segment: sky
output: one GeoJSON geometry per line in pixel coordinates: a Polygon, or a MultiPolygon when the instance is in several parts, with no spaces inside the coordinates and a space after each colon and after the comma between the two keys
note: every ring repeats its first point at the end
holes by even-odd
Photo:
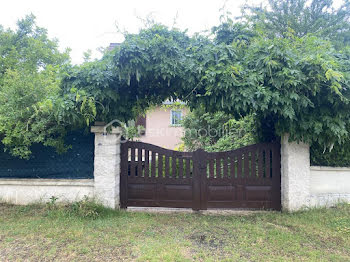
{"type": "Polygon", "coordinates": [[[56,37],[59,41],[60,49],[63,50],[67,47],[72,48],[71,52],[72,62],[76,64],[83,62],[83,53],[89,49],[92,51],[94,58],[101,56],[98,47],[106,47],[112,42],[121,42],[123,39],[122,35],[118,33],[117,24],[120,29],[135,33],[143,26],[143,20],[150,15],[157,21],[169,26],[173,26],[176,17],[176,27],[183,29],[188,29],[190,33],[206,30],[219,23],[220,12],[219,9],[226,3],[227,9],[238,15],[240,6],[246,1],[242,0],[151,0],[101,0],[97,1],[87,0],[0,0],[2,2],[0,10],[0,24],[6,28],[15,28],[17,19],[24,17],[27,14],[33,13],[37,18],[37,25],[48,29],[50,38],[56,37]]]}
{"type": "MultiPolygon", "coordinates": [[[[24,17],[27,14],[33,13],[37,18],[37,24],[41,27],[47,28],[50,38],[58,38],[60,49],[63,50],[68,47],[71,49],[71,56],[73,64],[80,64],[83,60],[83,53],[90,49],[92,52],[92,58],[99,58],[102,54],[97,50],[101,47],[106,47],[112,42],[120,42],[124,40],[118,29],[136,33],[143,25],[142,20],[151,15],[156,21],[171,27],[176,20],[176,27],[185,30],[187,28],[190,34],[201,31],[208,30],[213,26],[219,24],[220,10],[225,4],[226,10],[231,12],[234,17],[240,15],[240,8],[246,0],[126,0],[15,0],[0,0],[0,24],[6,28],[10,28],[15,29],[17,20],[24,17]]],[[[255,4],[259,3],[263,0],[249,0],[255,4]]],[[[336,0],[337,3],[342,0],[336,0]]]]}

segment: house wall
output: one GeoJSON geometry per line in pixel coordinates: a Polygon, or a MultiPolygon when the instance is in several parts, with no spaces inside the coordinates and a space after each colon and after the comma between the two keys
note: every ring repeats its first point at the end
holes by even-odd
{"type": "MultiPolygon", "coordinates": [[[[162,147],[173,150],[176,147],[182,142],[181,138],[184,130],[183,127],[175,126],[171,126],[171,109],[167,109],[160,107],[150,110],[146,115],[146,130],[145,135],[141,136],[138,140],[142,142],[153,144],[162,147]]],[[[188,108],[182,108],[184,117],[188,112],[188,108]]]]}

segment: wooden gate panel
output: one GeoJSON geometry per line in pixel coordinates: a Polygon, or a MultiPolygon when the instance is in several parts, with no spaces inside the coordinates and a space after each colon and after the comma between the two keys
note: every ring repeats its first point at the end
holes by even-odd
{"type": "Polygon", "coordinates": [[[121,202],[123,207],[131,206],[154,207],[192,207],[192,180],[190,175],[191,171],[190,164],[186,164],[186,176],[184,176],[185,172],[179,170],[180,166],[183,170],[183,161],[190,163],[190,159],[192,158],[192,153],[183,153],[169,150],[145,143],[133,142],[127,142],[122,145],[122,154],[121,195],[123,199],[121,202]],[[180,163],[182,160],[182,166],[180,163]]]}
{"type": "Polygon", "coordinates": [[[258,144],[249,146],[234,151],[215,153],[207,153],[208,170],[207,179],[207,194],[206,199],[208,208],[241,208],[280,209],[280,187],[279,148],[279,144],[258,144]],[[213,175],[212,161],[216,161],[216,170],[213,175]],[[230,161],[226,160],[229,156],[230,161]],[[273,156],[271,159],[271,153],[273,156]],[[229,168],[230,172],[227,171],[229,168]]]}
{"type": "Polygon", "coordinates": [[[122,144],[121,165],[121,205],[124,209],[128,206],[161,207],[185,207],[200,210],[211,208],[244,208],[275,209],[280,210],[280,144],[258,144],[227,152],[218,152],[210,153],[200,150],[193,152],[179,152],[140,142],[127,142],[122,144]]]}

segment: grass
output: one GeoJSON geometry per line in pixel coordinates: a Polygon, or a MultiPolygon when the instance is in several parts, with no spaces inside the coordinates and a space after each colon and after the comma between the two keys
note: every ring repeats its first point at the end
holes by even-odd
{"type": "Polygon", "coordinates": [[[55,203],[47,205],[19,206],[0,204],[0,261],[50,261],[54,260],[65,261],[350,261],[350,205],[345,204],[329,209],[317,209],[290,214],[275,212],[225,216],[192,214],[151,214],[109,210],[87,203],[79,203],[72,206],[59,207],[55,203]]]}

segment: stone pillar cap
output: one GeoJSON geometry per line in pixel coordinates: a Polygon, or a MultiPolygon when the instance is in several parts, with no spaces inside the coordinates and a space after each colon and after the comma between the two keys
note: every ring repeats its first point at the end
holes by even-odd
{"type": "Polygon", "coordinates": [[[122,128],[120,127],[111,127],[111,129],[109,128],[111,130],[107,131],[106,130],[106,126],[91,126],[91,132],[94,133],[100,133],[117,134],[122,134],[122,128]]]}

